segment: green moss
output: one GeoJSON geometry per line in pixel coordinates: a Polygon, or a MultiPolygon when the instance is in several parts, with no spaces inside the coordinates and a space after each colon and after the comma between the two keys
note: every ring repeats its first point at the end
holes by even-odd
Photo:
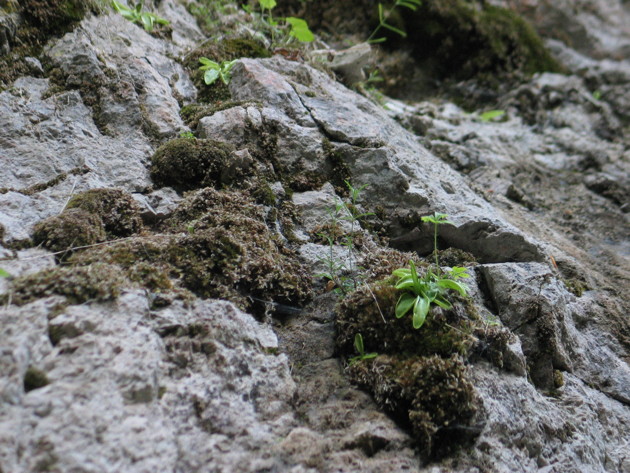
{"type": "Polygon", "coordinates": [[[406,25],[409,36],[409,42],[413,45],[416,58],[422,63],[428,63],[440,77],[464,80],[485,75],[486,79],[498,79],[505,73],[531,74],[544,71],[560,72],[560,67],[544,46],[542,41],[531,25],[513,11],[473,0],[426,0],[414,14],[406,16],[406,25]]]}
{"type": "MultiPolygon", "coordinates": [[[[129,240],[111,246],[91,249],[73,257],[70,261],[75,264],[86,264],[96,261],[119,265],[132,279],[143,280],[133,274],[142,275],[149,265],[168,275],[171,281],[203,297],[230,299],[245,309],[251,306],[250,296],[265,300],[300,306],[311,297],[310,288],[311,276],[299,261],[295,253],[286,248],[277,236],[271,233],[264,222],[265,210],[250,198],[238,192],[220,191],[207,188],[200,191],[189,194],[172,216],[162,224],[167,234],[129,240]]],[[[163,278],[159,278],[153,286],[164,291],[163,278]]]]}
{"type": "Polygon", "coordinates": [[[410,430],[416,442],[417,447],[425,458],[435,458],[447,453],[462,443],[474,437],[480,432],[472,426],[477,409],[478,401],[473,386],[468,379],[467,369],[462,360],[456,354],[446,359],[436,356],[402,359],[395,356],[380,355],[373,360],[355,364],[348,369],[349,376],[358,384],[370,392],[379,406],[391,415],[402,425],[410,430]]]}
{"type": "Polygon", "coordinates": [[[568,279],[563,279],[562,281],[569,292],[573,293],[577,297],[581,297],[585,291],[589,290],[588,284],[582,280],[577,278],[572,278],[568,279]]]}
{"type": "Polygon", "coordinates": [[[466,266],[477,263],[477,260],[473,254],[460,249],[451,247],[444,250],[439,251],[439,260],[441,265],[450,267],[459,266],[466,266]]]}
{"type": "Polygon", "coordinates": [[[220,111],[239,106],[254,106],[259,107],[261,106],[260,102],[250,101],[229,101],[212,105],[202,104],[192,104],[182,107],[180,111],[180,115],[186,124],[188,126],[192,129],[196,128],[200,119],[214,114],[220,111]]]}
{"type": "Polygon", "coordinates": [[[66,209],[78,208],[100,217],[103,223],[105,231],[109,237],[126,237],[142,230],[142,221],[140,217],[140,209],[130,195],[119,189],[103,188],[98,189],[93,189],[79,194],[72,197],[68,203],[66,209]]]}
{"type": "Polygon", "coordinates": [[[32,366],[30,366],[26,371],[25,376],[24,374],[23,384],[25,392],[29,392],[35,389],[43,387],[51,383],[48,378],[44,372],[32,366]]]}
{"type": "Polygon", "coordinates": [[[34,229],[33,241],[36,245],[40,245],[49,250],[55,252],[71,251],[72,248],[86,246],[106,240],[106,236],[103,223],[100,217],[81,209],[70,209],[57,216],[48,218],[36,225],[34,229]]]}
{"type": "Polygon", "coordinates": [[[220,185],[226,176],[223,171],[229,167],[229,163],[232,159],[232,146],[211,140],[176,138],[158,148],[152,157],[151,177],[158,186],[171,186],[179,190],[188,190],[201,187],[220,185]]]}
{"type": "Polygon", "coordinates": [[[90,9],[89,3],[82,0],[24,0],[20,2],[21,12],[23,16],[31,25],[50,33],[58,33],[64,31],[71,25],[81,20],[90,9]]]}
{"type": "Polygon", "coordinates": [[[23,305],[37,299],[54,295],[65,296],[70,303],[77,304],[89,301],[104,301],[116,298],[125,280],[121,274],[120,268],[112,265],[100,263],[95,263],[84,267],[58,267],[33,274],[16,278],[11,281],[9,294],[3,297],[5,303],[10,296],[11,302],[17,305],[23,305]]]}
{"type": "Polygon", "coordinates": [[[70,175],[83,175],[91,171],[87,166],[83,166],[74,168],[69,171],[59,174],[51,180],[41,183],[33,185],[21,190],[16,191],[26,195],[33,195],[55,186],[64,180],[70,175]]]}
{"type": "Polygon", "coordinates": [[[473,323],[466,318],[465,310],[461,304],[455,304],[454,309],[446,312],[433,308],[422,328],[418,330],[412,330],[410,317],[395,318],[394,309],[400,294],[388,281],[370,285],[370,288],[364,286],[345,298],[336,308],[337,338],[337,346],[340,352],[349,356],[354,353],[354,338],[357,333],[361,333],[367,350],[385,354],[408,356],[430,356],[436,354],[445,357],[455,354],[466,355],[476,341],[472,335],[473,323]]]}
{"type": "Polygon", "coordinates": [[[194,83],[198,90],[198,100],[201,102],[214,104],[221,102],[229,101],[231,97],[228,87],[219,80],[210,85],[205,84],[203,77],[203,72],[199,70],[199,58],[204,57],[220,63],[222,62],[245,57],[252,58],[259,58],[270,57],[271,54],[262,44],[255,40],[247,38],[232,38],[217,41],[213,40],[207,41],[198,48],[189,53],[184,60],[184,65],[188,70],[194,83]]]}
{"type": "Polygon", "coordinates": [[[23,58],[31,56],[38,57],[46,41],[52,36],[59,35],[69,31],[89,12],[98,13],[103,2],[99,0],[23,0],[10,10],[14,10],[21,15],[24,21],[17,29],[15,36],[10,42],[12,48],[9,54],[0,57],[0,88],[8,87],[11,82],[21,75],[31,74],[30,68],[23,58]]]}

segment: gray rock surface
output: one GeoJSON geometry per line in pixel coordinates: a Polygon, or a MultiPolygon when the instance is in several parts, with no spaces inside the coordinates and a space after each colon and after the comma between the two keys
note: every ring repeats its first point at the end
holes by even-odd
{"type": "MultiPolygon", "coordinates": [[[[630,379],[628,338],[630,147],[628,140],[630,71],[624,22],[629,8],[621,2],[584,0],[573,6],[566,2],[510,2],[532,15],[541,31],[565,28],[572,44],[549,40],[550,48],[572,73],[538,75],[500,99],[506,116],[489,123],[444,101],[404,104],[389,100],[387,110],[348,89],[308,64],[279,57],[238,60],[229,87],[237,106],[224,106],[198,121],[197,136],[231,143],[242,162],[252,163],[265,153],[273,157],[274,180],[267,183],[277,205],[264,204],[265,223],[317,274],[331,250],[308,235],[329,218],[328,208],[344,196],[342,178],[370,186],[362,192],[361,207],[378,214],[357,232],[355,253],[335,244],[333,258],[349,267],[378,253],[380,240],[366,230],[372,223],[394,247],[428,256],[433,249],[433,228],[419,218],[435,211],[447,213],[452,223],[441,227],[438,246],[468,251],[480,262],[471,279],[471,306],[486,326],[502,326],[516,336],[502,348],[503,369],[473,357],[468,367],[478,398],[482,426],[474,444],[430,463],[418,450],[409,432],[378,408],[368,394],[351,385],[335,347],[334,294],[322,290],[308,306],[298,308],[268,300],[257,319],[226,301],[201,299],[189,292],[145,287],[138,280],[126,281],[119,296],[107,302],[76,302],[58,294],[19,306],[11,304],[17,278],[58,266],[53,255],[39,248],[28,248],[34,224],[63,211],[70,197],[89,188],[116,187],[131,193],[140,207],[148,235],[159,236],[164,220],[186,200],[171,188],[153,189],[148,161],[155,148],[187,129],[179,115],[180,107],[196,100],[196,89],[177,58],[204,38],[182,3],[165,0],[150,6],[173,23],[172,39],[155,37],[115,14],[87,18],[66,35],[51,39],[31,66],[45,78],[21,77],[0,94],[0,267],[12,276],[0,281],[0,471],[20,473],[45,471],[136,472],[469,472],[630,472],[630,379]],[[285,204],[302,216],[291,223],[292,240],[280,232],[279,206],[285,204]]],[[[12,40],[0,27],[0,51],[12,40]]],[[[156,263],[149,273],[157,278],[161,270],[156,263]]]]}

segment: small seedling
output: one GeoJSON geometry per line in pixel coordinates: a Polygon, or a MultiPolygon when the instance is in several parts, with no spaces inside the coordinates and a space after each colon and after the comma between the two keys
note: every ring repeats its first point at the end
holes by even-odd
{"type": "Polygon", "coordinates": [[[343,296],[356,289],[361,282],[361,277],[357,275],[358,270],[363,269],[355,265],[355,250],[354,235],[359,226],[362,219],[373,214],[369,212],[361,212],[357,210],[358,201],[361,193],[368,185],[363,185],[355,188],[348,180],[344,180],[350,194],[350,204],[341,200],[336,200],[335,207],[329,209],[328,233],[322,232],[317,235],[327,241],[329,246],[329,255],[320,259],[327,266],[327,271],[315,276],[327,279],[335,286],[335,292],[343,296]],[[350,232],[344,236],[341,245],[347,248],[347,264],[335,257],[334,252],[336,237],[335,233],[339,230],[341,221],[349,221],[351,226],[350,232]],[[352,277],[344,276],[344,272],[350,273],[352,277]]]}
{"type": "Polygon", "coordinates": [[[225,85],[228,85],[231,79],[231,70],[238,59],[230,61],[222,61],[220,64],[205,57],[200,57],[199,62],[203,65],[198,69],[204,72],[204,82],[208,85],[213,84],[219,77],[225,85]]]}
{"type": "Polygon", "coordinates": [[[112,7],[125,18],[133,23],[141,24],[147,32],[152,32],[155,24],[168,25],[169,21],[154,14],[149,12],[143,12],[143,2],[137,3],[134,8],[130,8],[114,0],[112,3],[112,7]]]}
{"type": "Polygon", "coordinates": [[[0,269],[0,278],[6,278],[11,276],[7,271],[1,268],[0,269]]]}
{"type": "Polygon", "coordinates": [[[385,37],[375,37],[378,32],[383,28],[387,29],[399,35],[403,38],[407,36],[406,32],[389,24],[388,22],[394,10],[399,7],[405,7],[415,12],[421,4],[421,0],[396,0],[395,4],[390,9],[385,11],[381,3],[378,4],[378,11],[379,23],[367,40],[368,43],[381,43],[387,40],[385,37]]]}
{"type": "Polygon", "coordinates": [[[181,131],[179,134],[180,138],[195,139],[195,134],[190,131],[181,131]]]}
{"type": "Polygon", "coordinates": [[[375,358],[379,354],[375,353],[365,353],[364,343],[362,335],[360,333],[356,333],[354,341],[354,346],[359,355],[354,357],[350,358],[349,362],[350,366],[358,362],[375,358]]]}
{"type": "Polygon", "coordinates": [[[505,111],[503,110],[491,110],[483,113],[479,116],[480,120],[485,123],[492,121],[505,115],[505,111]]]}
{"type": "MultiPolygon", "coordinates": [[[[258,0],[261,10],[260,19],[265,27],[269,30],[271,37],[271,42],[276,43],[275,38],[276,34],[282,33],[284,28],[287,39],[294,38],[301,42],[312,42],[314,39],[314,35],[309,28],[307,22],[302,19],[294,17],[278,18],[274,19],[272,11],[277,5],[276,0],[258,0]],[[285,28],[281,27],[288,24],[288,33],[285,28]]],[[[242,6],[249,14],[256,15],[250,6],[242,6]]],[[[289,42],[284,40],[284,43],[289,42]]]]}

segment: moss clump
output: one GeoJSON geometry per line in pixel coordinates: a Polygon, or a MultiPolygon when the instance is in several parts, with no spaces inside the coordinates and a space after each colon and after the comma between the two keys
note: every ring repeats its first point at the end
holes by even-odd
{"type": "Polygon", "coordinates": [[[347,355],[354,354],[354,338],[357,333],[362,333],[366,350],[386,354],[406,356],[428,356],[436,354],[445,357],[455,354],[466,355],[475,342],[472,332],[473,328],[472,322],[466,318],[464,310],[460,304],[456,304],[452,310],[445,312],[433,308],[423,326],[420,330],[412,330],[410,317],[396,318],[394,311],[400,292],[393,287],[388,280],[368,287],[363,286],[343,300],[336,308],[337,338],[337,346],[340,352],[347,355]]]}
{"type": "Polygon", "coordinates": [[[380,355],[375,360],[355,364],[349,368],[350,375],[355,382],[372,393],[378,405],[393,416],[400,424],[408,428],[417,442],[417,446],[424,456],[432,458],[439,457],[448,452],[455,446],[475,436],[470,434],[478,430],[471,426],[474,420],[478,402],[472,385],[468,379],[467,369],[462,360],[455,355],[445,359],[437,356],[403,359],[391,356],[380,355]]]}
{"type": "Polygon", "coordinates": [[[25,392],[29,392],[35,389],[43,387],[51,383],[48,378],[44,372],[34,367],[30,366],[26,371],[25,376],[24,374],[23,384],[25,392]]]}
{"type": "Polygon", "coordinates": [[[451,247],[446,249],[439,252],[439,260],[441,265],[450,267],[459,266],[466,266],[478,263],[474,255],[461,249],[451,247]]]}
{"type": "Polygon", "coordinates": [[[33,241],[36,245],[40,245],[49,250],[55,252],[60,252],[69,251],[73,248],[85,246],[100,242],[106,240],[106,235],[102,221],[100,217],[82,209],[72,209],[63,212],[59,216],[50,217],[39,223],[34,227],[33,241]]]}
{"type": "Polygon", "coordinates": [[[200,119],[214,114],[220,111],[239,106],[247,107],[248,106],[254,106],[259,107],[261,106],[260,102],[250,101],[230,101],[212,105],[202,104],[192,104],[182,107],[180,111],[180,115],[186,124],[188,126],[192,129],[196,128],[200,119]]]}
{"type": "Polygon", "coordinates": [[[91,7],[90,3],[83,0],[24,0],[20,2],[20,9],[23,16],[31,25],[50,34],[60,33],[67,29],[73,24],[79,21],[90,11],[91,7]]]}
{"type": "MultiPolygon", "coordinates": [[[[95,263],[84,267],[58,267],[33,274],[17,278],[11,281],[10,298],[11,302],[17,305],[24,305],[36,299],[55,295],[65,296],[71,304],[77,304],[89,301],[106,301],[117,297],[125,280],[121,274],[120,267],[101,263],[95,263]]],[[[4,296],[5,303],[9,296],[4,296]]]]}
{"type": "Polygon", "coordinates": [[[68,203],[66,209],[78,208],[95,215],[101,218],[105,231],[109,237],[125,237],[138,232],[142,229],[142,221],[140,217],[140,210],[132,197],[123,191],[118,189],[112,189],[102,188],[87,191],[72,197],[68,203]]]}
{"type": "Polygon", "coordinates": [[[406,28],[409,34],[408,39],[413,48],[416,59],[422,64],[428,65],[439,77],[464,80],[484,75],[486,79],[497,79],[506,73],[531,74],[544,71],[560,72],[560,67],[544,46],[542,41],[531,25],[512,10],[498,7],[474,0],[426,0],[414,14],[405,16],[406,28]]]}
{"type": "Polygon", "coordinates": [[[158,186],[171,186],[179,190],[188,190],[203,187],[220,185],[227,177],[224,171],[230,167],[230,162],[233,158],[231,146],[211,140],[207,140],[183,138],[179,138],[170,141],[157,149],[152,158],[151,177],[158,186]]]}
{"type": "Polygon", "coordinates": [[[81,264],[103,261],[120,266],[129,273],[142,274],[143,270],[137,265],[150,265],[166,274],[178,284],[202,297],[215,297],[231,300],[244,308],[252,306],[250,297],[287,304],[301,305],[310,298],[311,276],[299,261],[294,253],[285,247],[278,237],[271,233],[264,222],[265,210],[249,197],[237,192],[222,191],[206,188],[187,197],[169,219],[162,224],[167,234],[125,241],[105,248],[94,248],[72,258],[71,262],[81,264]]]}
{"type": "Polygon", "coordinates": [[[245,57],[252,58],[261,58],[270,57],[271,54],[262,44],[255,40],[247,38],[233,38],[216,41],[212,40],[203,44],[198,48],[194,50],[185,57],[184,64],[188,70],[195,85],[199,91],[198,98],[200,102],[216,104],[214,103],[229,101],[231,97],[228,87],[219,80],[210,85],[205,84],[203,78],[204,72],[199,70],[200,65],[199,58],[205,57],[219,63],[245,57]]]}

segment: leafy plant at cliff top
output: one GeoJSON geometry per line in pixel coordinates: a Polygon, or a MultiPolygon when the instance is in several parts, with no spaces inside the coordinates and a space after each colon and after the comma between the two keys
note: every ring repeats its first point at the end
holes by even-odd
{"type": "Polygon", "coordinates": [[[388,21],[396,8],[401,7],[405,7],[415,12],[421,4],[421,0],[397,0],[389,10],[385,11],[381,3],[378,4],[378,11],[379,23],[367,40],[368,43],[380,43],[386,41],[386,37],[381,37],[375,38],[376,34],[383,28],[387,29],[403,37],[407,36],[406,32],[388,23],[388,21]]]}
{"type": "Polygon", "coordinates": [[[200,57],[199,62],[203,65],[198,69],[204,72],[204,82],[208,85],[213,84],[219,77],[225,85],[229,84],[231,77],[231,70],[238,59],[230,61],[222,61],[220,64],[205,57],[200,57]]]}
{"type": "Polygon", "coordinates": [[[132,9],[115,0],[112,3],[112,7],[125,18],[130,21],[137,24],[141,24],[147,32],[152,32],[155,24],[168,25],[169,21],[152,13],[143,11],[143,2],[138,2],[132,9]]]}
{"type": "MultiPolygon", "coordinates": [[[[271,35],[272,43],[276,42],[276,36],[284,31],[280,26],[288,25],[287,40],[294,38],[301,42],[312,42],[314,39],[314,35],[309,28],[307,22],[302,19],[294,17],[278,18],[274,19],[272,11],[277,5],[276,0],[258,0],[261,9],[260,18],[267,27],[271,35]]],[[[251,14],[255,14],[250,7],[244,6],[243,8],[251,14]]]]}
{"type": "Polygon", "coordinates": [[[444,297],[451,289],[463,296],[467,296],[468,286],[457,280],[470,277],[465,267],[454,267],[449,271],[443,273],[439,265],[439,259],[437,245],[438,225],[449,223],[447,215],[435,212],[432,216],[422,217],[422,221],[434,224],[434,245],[435,267],[429,267],[425,275],[420,277],[413,261],[409,260],[409,268],[399,268],[393,272],[393,276],[398,278],[394,288],[404,291],[398,299],[395,310],[396,317],[400,318],[412,311],[412,325],[416,330],[423,325],[432,303],[446,310],[452,308],[452,304],[444,297]]]}

